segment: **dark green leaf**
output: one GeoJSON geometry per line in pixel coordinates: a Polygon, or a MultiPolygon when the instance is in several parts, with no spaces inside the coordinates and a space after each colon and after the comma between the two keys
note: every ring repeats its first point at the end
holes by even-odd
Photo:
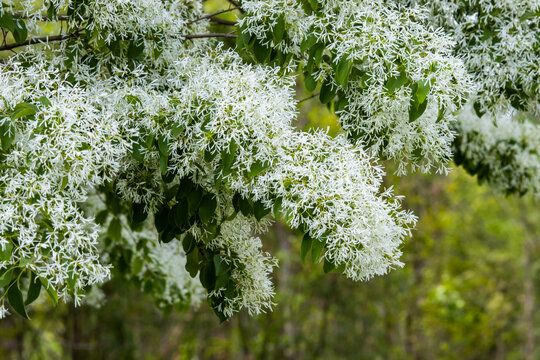
{"type": "Polygon", "coordinates": [[[196,242],[191,234],[189,234],[189,233],[185,235],[182,241],[182,245],[185,253],[188,254],[192,252],[196,247],[196,242]]]}
{"type": "Polygon", "coordinates": [[[352,62],[344,56],[340,61],[338,65],[336,70],[335,77],[336,83],[340,85],[345,89],[347,88],[347,85],[352,66],[352,62]]]}
{"type": "Polygon", "coordinates": [[[261,44],[258,40],[256,40],[253,46],[253,51],[255,55],[255,57],[259,63],[264,63],[269,56],[271,51],[271,48],[266,46],[266,45],[261,44]]]}
{"type": "Polygon", "coordinates": [[[306,88],[308,91],[312,91],[316,89],[317,83],[311,73],[305,73],[304,76],[304,80],[306,88]]]}
{"type": "Polygon", "coordinates": [[[235,159],[235,153],[237,148],[237,144],[233,139],[230,144],[228,149],[221,152],[222,165],[224,173],[228,173],[232,167],[233,164],[235,159]]]}
{"type": "Polygon", "coordinates": [[[266,207],[261,201],[255,201],[253,204],[253,212],[255,216],[258,221],[262,219],[265,216],[270,213],[271,209],[271,208],[266,207]]]}
{"type": "Polygon", "coordinates": [[[316,36],[312,33],[308,32],[309,35],[303,40],[300,47],[302,52],[309,50],[316,44],[317,40],[316,36]]]}
{"type": "Polygon", "coordinates": [[[252,178],[259,174],[270,166],[270,164],[269,163],[265,163],[259,160],[255,162],[254,162],[251,167],[248,173],[248,176],[252,178]]]}
{"type": "Polygon", "coordinates": [[[416,93],[416,98],[419,104],[422,104],[425,100],[430,90],[431,85],[429,81],[427,80],[420,80],[418,83],[418,87],[416,93]]]}
{"type": "Polygon", "coordinates": [[[206,262],[201,270],[201,275],[200,277],[201,283],[205,289],[209,292],[210,292],[215,289],[216,277],[216,272],[214,264],[215,263],[211,260],[206,262]]]}
{"type": "Polygon", "coordinates": [[[166,156],[162,154],[160,154],[160,157],[159,162],[161,174],[164,175],[167,173],[168,167],[168,156],[166,156]]]}
{"type": "Polygon", "coordinates": [[[330,103],[335,96],[337,91],[337,87],[336,86],[335,88],[329,78],[321,87],[320,98],[321,103],[326,104],[330,103]]]}
{"type": "Polygon", "coordinates": [[[238,202],[239,208],[241,212],[244,216],[248,216],[252,214],[253,214],[253,208],[249,199],[246,199],[242,197],[241,196],[238,202]]]}
{"type": "Polygon", "coordinates": [[[200,204],[199,211],[199,216],[202,222],[205,223],[209,222],[213,217],[214,214],[217,207],[217,202],[214,196],[209,194],[203,197],[200,204]]]}
{"type": "Polygon", "coordinates": [[[19,284],[17,280],[14,280],[10,285],[7,295],[8,300],[11,306],[18,314],[27,319],[29,319],[28,315],[27,315],[22,294],[19,288],[19,284]]]}
{"type": "Polygon", "coordinates": [[[184,202],[178,203],[174,206],[173,205],[172,211],[174,218],[174,223],[178,228],[183,229],[188,224],[189,220],[189,214],[187,202],[182,201],[184,202]]]}
{"type": "Polygon", "coordinates": [[[329,260],[325,258],[324,260],[323,269],[324,273],[328,273],[335,269],[335,264],[333,262],[327,261],[329,260]]]}
{"type": "Polygon", "coordinates": [[[219,254],[215,254],[213,258],[215,270],[215,275],[218,276],[225,274],[229,269],[229,264],[225,261],[223,256],[219,254]]]}
{"type": "Polygon", "coordinates": [[[144,146],[138,142],[134,142],[132,146],[132,157],[139,162],[143,162],[144,160],[144,155],[143,150],[144,146]]]}
{"type": "Polygon", "coordinates": [[[129,42],[129,46],[127,51],[127,55],[129,59],[134,59],[138,57],[143,53],[145,45],[144,41],[140,40],[132,40],[129,42]]]}
{"type": "Polygon", "coordinates": [[[312,263],[315,264],[319,259],[321,255],[323,248],[324,250],[325,243],[319,240],[314,239],[312,242],[311,255],[312,263]]]}
{"type": "Polygon", "coordinates": [[[280,42],[283,38],[285,31],[285,20],[283,14],[282,14],[277,18],[273,33],[276,42],[280,42]]]}
{"type": "Polygon", "coordinates": [[[186,266],[185,264],[186,269],[192,278],[194,278],[197,274],[199,270],[199,254],[198,249],[187,254],[186,259],[186,266]]]}
{"type": "Polygon", "coordinates": [[[140,203],[133,203],[132,206],[132,218],[134,223],[140,223],[146,220],[148,214],[145,209],[145,205],[140,203]]]}
{"type": "Polygon", "coordinates": [[[0,289],[3,288],[8,285],[11,281],[12,276],[13,272],[13,269],[8,269],[10,270],[2,269],[4,270],[0,270],[0,289]]]}
{"type": "Polygon", "coordinates": [[[30,304],[38,298],[41,291],[41,283],[40,278],[36,277],[34,273],[32,273],[25,303],[25,305],[29,305],[30,304]]]}
{"type": "Polygon", "coordinates": [[[3,250],[1,246],[0,247],[0,261],[8,261],[10,260],[13,246],[11,242],[9,242],[5,244],[5,248],[3,250]]]}
{"type": "Polygon", "coordinates": [[[305,259],[307,254],[311,248],[312,244],[312,240],[310,236],[307,234],[305,234],[302,241],[301,248],[301,258],[302,262],[305,262],[305,259]]]}
{"type": "Polygon", "coordinates": [[[158,141],[158,147],[161,154],[165,156],[169,156],[170,152],[170,149],[168,139],[164,136],[159,136],[158,141]]]}
{"type": "Polygon", "coordinates": [[[189,214],[193,215],[197,213],[197,211],[199,208],[201,201],[203,197],[203,190],[199,187],[197,186],[196,185],[188,195],[187,197],[189,214]]]}
{"type": "Polygon", "coordinates": [[[155,227],[158,232],[162,232],[166,227],[168,223],[168,215],[169,211],[167,207],[165,207],[160,210],[154,215],[155,227]]]}
{"type": "Polygon", "coordinates": [[[0,17],[0,27],[1,27],[8,30],[13,33],[14,33],[15,28],[15,24],[11,15],[6,12],[1,15],[0,17]]]}
{"type": "Polygon", "coordinates": [[[43,278],[40,277],[40,280],[43,286],[46,290],[49,297],[53,303],[54,306],[57,306],[58,302],[58,298],[56,290],[51,286],[49,286],[48,281],[43,278]]]}
{"type": "Polygon", "coordinates": [[[319,43],[310,48],[309,53],[310,58],[313,59],[313,60],[316,65],[320,65],[322,60],[323,53],[325,48],[324,44],[319,43]]]}
{"type": "Polygon", "coordinates": [[[282,203],[283,199],[282,198],[278,198],[274,201],[273,210],[274,217],[278,218],[279,217],[282,215],[282,203]]]}
{"type": "Polygon", "coordinates": [[[121,239],[121,234],[122,226],[120,221],[116,216],[110,223],[107,231],[107,235],[112,239],[116,241],[120,241],[121,239]]]}
{"type": "Polygon", "coordinates": [[[389,94],[391,95],[395,93],[397,90],[408,82],[407,74],[406,73],[402,71],[398,76],[393,76],[388,79],[385,85],[389,94]]]}
{"type": "Polygon", "coordinates": [[[14,23],[14,29],[12,32],[14,38],[16,42],[20,44],[26,41],[28,35],[28,31],[25,23],[22,19],[16,18],[13,19],[14,23]]]}

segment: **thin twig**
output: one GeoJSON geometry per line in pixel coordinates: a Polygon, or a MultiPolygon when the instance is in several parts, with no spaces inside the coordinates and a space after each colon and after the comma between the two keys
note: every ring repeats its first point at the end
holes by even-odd
{"type": "Polygon", "coordinates": [[[65,21],[69,20],[69,16],[64,14],[59,14],[57,15],[53,18],[49,18],[48,16],[39,14],[31,14],[27,15],[21,12],[16,12],[10,15],[23,19],[36,19],[40,21],[56,21],[60,20],[61,21],[65,21]]]}
{"type": "Polygon", "coordinates": [[[36,44],[40,44],[52,42],[68,40],[78,35],[77,33],[67,35],[59,35],[49,36],[34,38],[29,39],[22,43],[11,43],[0,47],[0,51],[9,50],[13,49],[18,47],[31,45],[36,44]]]}
{"type": "Polygon", "coordinates": [[[298,103],[301,103],[311,99],[319,95],[319,93],[315,93],[317,94],[314,94],[310,96],[299,101],[298,103]]]}
{"type": "Polygon", "coordinates": [[[217,15],[228,12],[236,10],[240,10],[240,8],[241,7],[237,6],[236,7],[220,11],[209,14],[187,22],[187,25],[206,19],[211,18],[217,15]]]}
{"type": "Polygon", "coordinates": [[[237,34],[227,33],[208,33],[206,34],[194,34],[182,35],[182,37],[186,39],[205,38],[219,37],[228,38],[237,38],[237,34]]]}
{"type": "Polygon", "coordinates": [[[231,21],[215,17],[211,17],[210,20],[212,22],[218,24],[229,26],[234,26],[238,23],[234,21],[231,21]]]}

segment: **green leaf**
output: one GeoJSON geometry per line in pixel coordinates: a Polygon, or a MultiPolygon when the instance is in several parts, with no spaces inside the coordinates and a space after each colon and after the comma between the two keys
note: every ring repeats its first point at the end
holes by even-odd
{"type": "Polygon", "coordinates": [[[162,154],[160,154],[159,164],[160,166],[161,175],[165,175],[167,173],[168,165],[168,156],[166,156],[162,154]]]}
{"type": "Polygon", "coordinates": [[[46,107],[51,105],[51,103],[47,97],[43,96],[41,96],[38,100],[42,105],[46,106],[46,107]]]}
{"type": "Polygon", "coordinates": [[[271,209],[272,208],[268,208],[260,201],[255,201],[253,204],[253,212],[255,216],[258,221],[262,219],[265,216],[270,213],[271,209]]]}
{"type": "Polygon", "coordinates": [[[160,241],[164,243],[168,243],[172,241],[175,237],[175,233],[173,228],[168,227],[161,233],[160,234],[160,241]]]}
{"type": "Polygon", "coordinates": [[[0,288],[3,288],[8,285],[11,281],[12,276],[13,272],[13,269],[10,269],[6,271],[5,269],[1,270],[0,271],[0,288]]]}
{"type": "Polygon", "coordinates": [[[228,174],[235,160],[235,152],[237,148],[237,144],[233,139],[230,144],[228,149],[221,152],[221,156],[223,172],[228,174]]]}
{"type": "Polygon", "coordinates": [[[148,214],[145,209],[145,205],[141,203],[135,203],[135,201],[132,205],[132,219],[134,223],[140,223],[146,220],[148,214]]]}
{"type": "Polygon", "coordinates": [[[215,289],[216,277],[216,272],[214,262],[211,260],[206,262],[201,270],[200,281],[204,288],[209,292],[210,292],[215,289]]]}
{"type": "Polygon", "coordinates": [[[418,87],[415,95],[417,100],[419,104],[422,104],[425,100],[430,90],[431,85],[429,81],[427,80],[420,80],[418,83],[418,87]]]}
{"type": "Polygon", "coordinates": [[[311,255],[311,259],[313,264],[315,264],[319,259],[321,255],[323,248],[324,250],[325,243],[319,240],[313,240],[312,242],[311,255]]]}
{"type": "Polygon", "coordinates": [[[386,88],[389,95],[390,95],[394,94],[397,90],[408,82],[407,74],[406,73],[402,71],[398,76],[393,76],[388,79],[385,85],[386,88]]]}
{"type": "Polygon", "coordinates": [[[316,65],[320,65],[322,60],[323,53],[325,48],[324,44],[318,43],[310,48],[309,55],[313,60],[316,65]]]}
{"type": "Polygon", "coordinates": [[[40,281],[46,290],[49,297],[53,303],[54,306],[57,306],[58,302],[58,298],[56,290],[51,286],[50,287],[46,279],[40,277],[40,281]]]}
{"type": "Polygon", "coordinates": [[[187,203],[184,201],[181,203],[177,203],[174,207],[173,205],[172,211],[174,218],[174,224],[179,228],[183,230],[187,223],[188,225],[189,217],[189,211],[187,203]]]}
{"type": "Polygon", "coordinates": [[[199,207],[201,203],[201,201],[203,197],[203,190],[199,187],[197,186],[196,185],[188,195],[187,197],[189,214],[192,215],[196,214],[199,207]]]}
{"type": "Polygon", "coordinates": [[[253,208],[249,199],[246,199],[242,197],[240,197],[238,201],[239,210],[240,210],[243,215],[247,217],[248,216],[252,214],[253,214],[253,208]]]}
{"type": "Polygon", "coordinates": [[[139,274],[142,270],[144,263],[143,259],[139,256],[135,256],[132,261],[132,267],[131,265],[132,270],[132,274],[139,274]]]}
{"type": "Polygon", "coordinates": [[[271,48],[261,44],[258,40],[256,40],[253,46],[253,51],[255,55],[255,57],[259,63],[264,63],[269,56],[271,52],[271,48]]]}
{"type": "Polygon", "coordinates": [[[301,248],[301,258],[302,262],[305,262],[305,259],[307,254],[311,248],[312,244],[312,240],[310,236],[307,234],[305,234],[302,241],[301,248]]]}
{"type": "Polygon", "coordinates": [[[18,314],[27,319],[29,319],[28,315],[27,315],[22,294],[19,288],[19,284],[18,280],[14,280],[10,285],[7,295],[8,300],[11,306],[18,314]]]}
{"type": "Polygon", "coordinates": [[[15,24],[11,15],[6,12],[7,13],[3,13],[1,17],[0,15],[0,27],[1,27],[8,30],[12,33],[14,33],[15,28],[15,24]]]}
{"type": "Polygon", "coordinates": [[[26,41],[28,35],[28,31],[25,23],[22,19],[16,18],[14,18],[14,29],[12,32],[14,38],[16,42],[20,44],[26,41]]]}
{"type": "Polygon", "coordinates": [[[307,90],[309,91],[313,91],[317,87],[317,83],[311,73],[305,73],[304,76],[304,82],[307,90]]]}
{"type": "Polygon", "coordinates": [[[283,198],[277,198],[276,200],[275,198],[274,204],[272,209],[273,211],[274,217],[278,218],[279,217],[282,215],[282,206],[283,198]]]}
{"type": "Polygon", "coordinates": [[[285,31],[285,20],[283,14],[282,14],[276,19],[276,24],[273,30],[273,34],[276,41],[276,42],[280,42],[283,38],[285,31]]]}
{"type": "Polygon", "coordinates": [[[132,156],[136,161],[140,162],[144,162],[144,153],[143,151],[144,145],[138,142],[134,142],[132,146],[132,156]]]}
{"type": "Polygon", "coordinates": [[[109,214],[109,211],[107,210],[102,210],[96,215],[95,220],[97,224],[102,225],[105,223],[109,214]]]}
{"type": "Polygon", "coordinates": [[[11,242],[9,242],[5,244],[5,247],[2,251],[2,247],[0,245],[0,261],[8,261],[10,260],[13,246],[11,242]]]}
{"type": "Polygon", "coordinates": [[[143,52],[145,47],[145,45],[144,41],[140,40],[132,40],[129,42],[129,46],[127,52],[127,57],[130,59],[135,59],[139,57],[143,52]]]}
{"type": "Polygon", "coordinates": [[[327,259],[326,258],[324,259],[323,270],[325,274],[330,272],[334,270],[335,268],[335,264],[327,259]]]}
{"type": "Polygon", "coordinates": [[[259,174],[270,166],[270,164],[269,163],[265,163],[259,160],[255,162],[254,162],[251,167],[248,173],[248,175],[251,179],[252,178],[259,174]]]}
{"type": "Polygon", "coordinates": [[[14,111],[11,116],[12,121],[22,117],[30,116],[36,114],[39,110],[35,105],[27,103],[20,103],[15,106],[14,111]]]}
{"type": "Polygon", "coordinates": [[[309,34],[302,42],[300,48],[302,52],[304,52],[311,49],[317,42],[317,40],[316,36],[312,33],[308,32],[309,34]]]}
{"type": "Polygon", "coordinates": [[[345,89],[347,88],[347,85],[352,67],[352,62],[348,59],[346,57],[342,57],[342,58],[339,63],[336,70],[335,77],[336,83],[340,85],[345,89]]]}
{"type": "Polygon", "coordinates": [[[218,276],[222,275],[229,271],[229,264],[225,261],[223,256],[219,254],[215,254],[213,258],[215,270],[215,275],[218,276]]]}
{"type": "Polygon", "coordinates": [[[214,214],[217,207],[217,202],[214,196],[208,194],[203,197],[200,204],[199,211],[198,209],[199,216],[202,222],[205,223],[209,222],[213,217],[214,214]]]}
{"type": "Polygon", "coordinates": [[[179,200],[185,198],[187,198],[188,194],[190,194],[194,186],[194,185],[190,178],[186,176],[180,180],[180,182],[176,196],[176,199],[179,200]]]}
{"type": "Polygon", "coordinates": [[[158,147],[161,154],[168,157],[170,153],[170,150],[168,140],[165,136],[159,136],[158,141],[158,147]]]}
{"type": "Polygon", "coordinates": [[[230,279],[230,273],[227,269],[226,271],[218,275],[216,280],[215,289],[226,289],[230,279]]]}
{"type": "Polygon", "coordinates": [[[333,87],[333,85],[329,78],[321,87],[320,98],[321,103],[325,104],[330,103],[335,96],[337,91],[337,87],[333,87]]]}
{"type": "Polygon", "coordinates": [[[213,152],[206,150],[205,149],[204,158],[207,163],[213,162],[212,161],[214,160],[218,153],[217,152],[213,152]]]}
{"type": "Polygon", "coordinates": [[[39,296],[41,291],[41,282],[39,278],[33,273],[32,273],[25,303],[25,305],[28,305],[35,301],[39,296]]]}
{"type": "Polygon", "coordinates": [[[120,221],[116,216],[110,223],[108,228],[107,231],[107,235],[112,239],[116,241],[120,241],[121,239],[121,234],[122,226],[120,221]]]}
{"type": "Polygon", "coordinates": [[[189,233],[185,235],[182,241],[182,245],[185,253],[186,253],[186,255],[192,252],[196,247],[196,242],[191,234],[190,235],[189,233]]]}

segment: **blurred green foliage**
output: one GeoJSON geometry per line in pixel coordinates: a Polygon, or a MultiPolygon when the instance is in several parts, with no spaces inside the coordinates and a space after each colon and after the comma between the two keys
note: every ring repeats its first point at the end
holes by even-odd
{"type": "Polygon", "coordinates": [[[412,239],[403,246],[405,267],[365,283],[355,283],[334,274],[323,274],[322,264],[302,264],[300,258],[301,238],[278,223],[264,241],[269,250],[280,258],[280,267],[274,275],[277,286],[276,307],[272,313],[252,318],[243,313],[222,325],[206,307],[165,315],[152,306],[152,301],[133,287],[118,280],[104,286],[108,301],[100,308],[61,306],[53,310],[44,299],[31,310],[32,321],[11,315],[0,323],[0,358],[5,359],[479,359],[533,359],[540,355],[535,346],[540,318],[534,311],[538,290],[538,235],[540,231],[540,210],[532,199],[506,198],[493,194],[485,185],[481,187],[460,170],[454,170],[449,176],[419,175],[402,178],[388,176],[388,183],[397,184],[396,192],[407,195],[405,206],[414,210],[421,219],[412,239]]]}

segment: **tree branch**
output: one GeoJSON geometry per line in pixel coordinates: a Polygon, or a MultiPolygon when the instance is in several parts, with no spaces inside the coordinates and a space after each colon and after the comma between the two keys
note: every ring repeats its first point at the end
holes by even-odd
{"type": "Polygon", "coordinates": [[[59,14],[54,18],[49,18],[48,16],[44,15],[34,14],[30,14],[29,16],[21,12],[15,12],[10,15],[23,19],[31,19],[29,18],[35,19],[46,22],[49,21],[56,21],[60,20],[61,21],[65,21],[69,20],[69,16],[65,14],[59,14]]]}
{"type": "Polygon", "coordinates": [[[236,6],[236,7],[220,11],[209,14],[187,22],[187,25],[206,19],[214,17],[217,15],[224,13],[229,12],[236,10],[240,10],[241,8],[238,6],[236,6]]]}
{"type": "Polygon", "coordinates": [[[67,35],[58,35],[42,37],[34,38],[29,39],[22,43],[14,43],[6,44],[0,47],[0,51],[10,50],[19,47],[37,44],[45,44],[51,42],[62,41],[70,39],[78,35],[78,33],[67,35]]]}
{"type": "Polygon", "coordinates": [[[237,34],[225,33],[208,33],[204,34],[195,34],[181,35],[186,39],[205,38],[219,37],[228,38],[237,38],[237,34]]]}
{"type": "Polygon", "coordinates": [[[311,99],[319,95],[319,93],[315,93],[317,94],[314,94],[308,97],[298,101],[298,103],[301,103],[311,99]]]}
{"type": "Polygon", "coordinates": [[[218,24],[230,26],[234,26],[238,23],[234,21],[231,21],[215,17],[211,17],[210,20],[212,22],[218,24]]]}

